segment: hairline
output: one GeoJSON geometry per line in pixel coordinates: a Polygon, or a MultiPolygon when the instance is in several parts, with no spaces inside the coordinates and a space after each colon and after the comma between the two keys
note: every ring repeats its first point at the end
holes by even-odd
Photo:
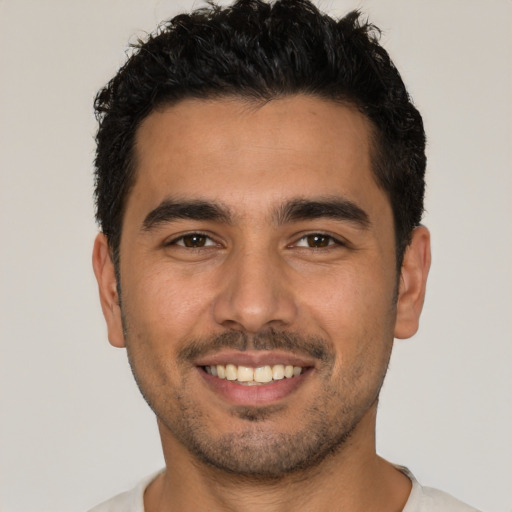
{"type": "Polygon", "coordinates": [[[224,100],[238,101],[255,110],[261,108],[271,101],[300,96],[310,97],[344,106],[360,114],[367,120],[369,152],[372,178],[379,189],[384,192],[392,210],[395,244],[396,266],[398,271],[400,270],[403,256],[406,246],[399,241],[393,203],[390,193],[381,181],[377,170],[384,150],[383,145],[383,133],[376,124],[364,110],[361,102],[347,94],[339,94],[338,97],[316,92],[298,90],[298,91],[267,93],[269,94],[251,94],[238,91],[213,91],[201,94],[190,93],[174,99],[163,99],[159,101],[136,121],[136,125],[132,133],[131,143],[127,153],[126,180],[126,185],[119,209],[119,216],[118,237],[106,235],[115,269],[116,277],[120,281],[120,251],[126,208],[133,189],[137,181],[137,143],[138,135],[143,124],[152,114],[167,110],[187,101],[216,102],[224,100]]]}

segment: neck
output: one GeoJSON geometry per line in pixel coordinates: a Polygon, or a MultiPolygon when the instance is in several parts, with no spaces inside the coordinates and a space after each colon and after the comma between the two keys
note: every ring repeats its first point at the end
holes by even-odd
{"type": "Polygon", "coordinates": [[[144,497],[146,512],[207,510],[211,511],[278,512],[301,510],[327,511],[342,510],[353,512],[396,512],[402,510],[410,492],[411,483],[407,477],[377,455],[375,451],[375,409],[372,409],[361,421],[352,434],[339,449],[316,466],[278,479],[266,480],[234,475],[198,462],[161,424],[160,428],[167,469],[148,488],[144,497]]]}

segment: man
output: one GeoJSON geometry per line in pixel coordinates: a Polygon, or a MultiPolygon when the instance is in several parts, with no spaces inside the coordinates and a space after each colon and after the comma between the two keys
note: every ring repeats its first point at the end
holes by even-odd
{"type": "Polygon", "coordinates": [[[141,392],[157,417],[167,468],[133,490],[97,507],[95,511],[253,510],[264,511],[468,511],[473,509],[439,491],[420,487],[409,471],[381,459],[375,452],[376,409],[394,338],[408,338],[417,331],[430,261],[429,232],[420,223],[423,208],[425,139],[421,116],[410,101],[401,78],[376,37],[376,30],[353,12],[337,22],[304,0],[285,0],[271,4],[255,0],[243,0],[227,8],[211,7],[174,18],[139,47],[95,101],[100,124],[97,139],[96,176],[97,216],[101,226],[92,257],[111,344],[127,348],[130,364],[141,392]]]}

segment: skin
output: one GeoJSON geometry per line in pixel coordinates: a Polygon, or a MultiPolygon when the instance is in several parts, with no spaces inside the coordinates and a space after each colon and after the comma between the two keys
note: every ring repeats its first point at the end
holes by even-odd
{"type": "Polygon", "coordinates": [[[384,191],[376,185],[371,169],[370,122],[353,108],[308,96],[294,96],[255,105],[238,99],[188,100],[149,114],[138,130],[136,148],[137,177],[127,202],[120,247],[121,305],[111,256],[105,236],[99,234],[94,245],[93,263],[111,344],[127,348],[132,368],[140,389],[157,416],[167,468],[149,487],[145,495],[145,510],[218,510],[271,511],[302,510],[401,511],[410,491],[411,481],[375,453],[375,421],[378,394],[385,375],[394,337],[408,338],[417,331],[430,261],[429,233],[423,226],[416,229],[405,255],[400,278],[396,276],[394,228],[390,203],[384,191]],[[223,394],[205,377],[200,365],[241,355],[248,357],[295,357],[309,368],[291,391],[280,397],[244,395],[239,400],[223,394]],[[364,219],[351,215],[282,216],[284,206],[298,201],[347,203],[364,213],[364,219]],[[222,211],[214,218],[171,218],[158,206],[200,200],[222,211]],[[322,359],[307,352],[308,343],[323,353],[322,359]],[[295,345],[282,343],[282,332],[294,337],[295,345]],[[200,347],[200,357],[186,351],[194,344],[200,347]]]}

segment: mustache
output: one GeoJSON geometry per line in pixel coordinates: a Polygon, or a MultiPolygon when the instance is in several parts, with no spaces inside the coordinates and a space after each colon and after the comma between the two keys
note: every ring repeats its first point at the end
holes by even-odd
{"type": "Polygon", "coordinates": [[[222,349],[230,349],[242,351],[253,350],[282,350],[315,358],[325,364],[333,362],[335,357],[334,352],[328,342],[324,338],[304,336],[297,333],[280,331],[269,329],[253,335],[243,331],[230,330],[207,338],[190,340],[178,353],[178,359],[182,362],[190,362],[200,357],[206,356],[222,349]]]}

